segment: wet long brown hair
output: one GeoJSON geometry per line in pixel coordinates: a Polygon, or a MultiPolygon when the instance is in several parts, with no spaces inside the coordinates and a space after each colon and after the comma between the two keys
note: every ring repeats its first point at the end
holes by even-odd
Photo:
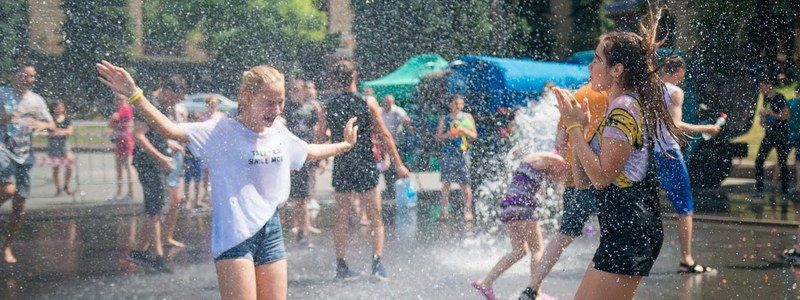
{"type": "Polygon", "coordinates": [[[621,88],[635,91],[642,108],[642,114],[647,132],[651,135],[650,144],[660,139],[659,126],[663,126],[672,137],[677,139],[676,134],[678,130],[666,106],[664,98],[664,84],[658,75],[660,68],[657,64],[657,50],[663,44],[664,40],[657,40],[657,28],[664,7],[655,7],[648,4],[648,12],[639,23],[640,35],[630,32],[613,32],[605,34],[598,39],[605,45],[604,54],[608,62],[608,66],[619,64],[624,66],[623,72],[618,83],[621,88]]]}

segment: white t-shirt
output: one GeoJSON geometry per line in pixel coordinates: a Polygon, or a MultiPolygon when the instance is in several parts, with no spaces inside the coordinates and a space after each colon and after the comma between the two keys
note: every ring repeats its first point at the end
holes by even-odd
{"type": "Polygon", "coordinates": [[[186,132],[189,142],[189,147],[193,154],[201,158],[208,166],[212,190],[212,230],[211,253],[215,258],[256,234],[274,214],[278,206],[288,198],[290,190],[290,170],[299,170],[306,160],[309,150],[308,144],[295,136],[281,123],[277,122],[260,133],[253,132],[235,119],[224,117],[197,123],[185,123],[179,124],[186,132]]]}
{"type": "Polygon", "coordinates": [[[34,128],[30,125],[35,121],[52,121],[53,119],[43,98],[39,95],[31,91],[27,91],[24,95],[20,96],[11,87],[0,87],[0,105],[4,105],[6,109],[0,112],[0,116],[4,116],[7,108],[12,108],[13,112],[16,116],[11,123],[6,126],[0,126],[0,140],[4,141],[4,147],[0,147],[2,150],[7,152],[13,160],[20,164],[33,164],[34,160],[32,155],[30,155],[32,147],[32,139],[34,132],[34,128]],[[14,126],[14,129],[9,130],[8,126],[14,126]]]}
{"type": "MultiPolygon", "coordinates": [[[[660,153],[663,150],[680,150],[680,145],[674,137],[668,132],[665,124],[661,123],[659,125],[659,144],[655,147],[655,151],[660,153]]],[[[681,88],[669,83],[665,83],[664,96],[666,106],[669,112],[671,112],[672,101],[671,97],[674,93],[683,91],[681,88]]]]}
{"type": "Polygon", "coordinates": [[[388,111],[382,108],[382,118],[387,128],[390,132],[396,141],[404,129],[403,127],[407,113],[404,109],[396,105],[392,105],[391,109],[388,111]]]}

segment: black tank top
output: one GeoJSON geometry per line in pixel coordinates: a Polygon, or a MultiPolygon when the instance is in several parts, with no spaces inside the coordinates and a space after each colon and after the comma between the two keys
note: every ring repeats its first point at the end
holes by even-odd
{"type": "Polygon", "coordinates": [[[295,136],[308,143],[314,143],[314,126],[318,123],[317,115],[317,111],[314,105],[310,103],[299,103],[292,101],[288,101],[285,106],[284,114],[287,122],[287,127],[295,136]]]}
{"type": "Polygon", "coordinates": [[[371,114],[366,99],[359,94],[348,92],[336,92],[327,96],[324,102],[326,115],[325,117],[332,136],[332,143],[343,142],[343,130],[348,120],[353,117],[358,117],[356,125],[359,127],[357,143],[352,150],[340,156],[344,159],[362,159],[374,164],[374,158],[370,136],[374,126],[371,114]]]}

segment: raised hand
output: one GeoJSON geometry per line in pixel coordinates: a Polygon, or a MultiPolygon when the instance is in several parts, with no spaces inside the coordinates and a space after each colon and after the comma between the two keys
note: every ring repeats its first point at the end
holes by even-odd
{"type": "Polygon", "coordinates": [[[566,125],[577,123],[586,126],[588,123],[589,112],[588,107],[588,99],[584,98],[579,105],[578,102],[571,93],[563,89],[554,87],[553,90],[558,101],[558,108],[564,121],[565,126],[566,125]]]}
{"type": "Polygon", "coordinates": [[[349,144],[350,147],[352,147],[356,144],[357,140],[358,126],[354,124],[356,123],[357,119],[356,117],[352,117],[354,118],[350,118],[346,125],[344,129],[343,135],[345,143],[349,144]]]}
{"type": "Polygon", "coordinates": [[[104,60],[95,65],[100,77],[97,78],[105,85],[110,88],[114,92],[128,98],[134,96],[139,90],[134,80],[128,72],[122,68],[116,66],[104,60]]]}

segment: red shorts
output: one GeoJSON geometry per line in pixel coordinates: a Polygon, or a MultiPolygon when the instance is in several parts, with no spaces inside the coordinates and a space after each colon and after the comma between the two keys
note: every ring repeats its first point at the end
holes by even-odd
{"type": "Polygon", "coordinates": [[[129,135],[115,139],[115,156],[132,156],[134,145],[133,137],[129,135]]]}

